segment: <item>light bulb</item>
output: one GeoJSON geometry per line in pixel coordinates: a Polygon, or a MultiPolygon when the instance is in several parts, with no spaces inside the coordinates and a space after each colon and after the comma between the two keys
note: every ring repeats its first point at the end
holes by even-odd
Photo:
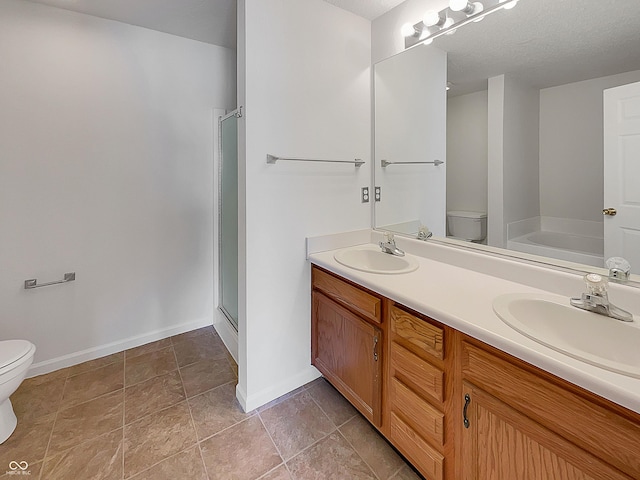
{"type": "MultiPolygon", "coordinates": [[[[472,14],[475,15],[481,13],[484,9],[483,4],[480,2],[475,2],[473,3],[474,9],[472,14]]],[[[475,20],[474,21],[474,22],[478,22],[484,19],[484,16],[482,16],[475,20]]]]}
{"type": "Polygon", "coordinates": [[[416,31],[414,27],[411,23],[405,23],[401,28],[401,33],[403,37],[410,37],[415,35],[416,31]]]}
{"type": "Polygon", "coordinates": [[[433,38],[429,38],[427,39],[422,43],[425,45],[429,45],[433,43],[433,38]]]}
{"type": "Polygon", "coordinates": [[[423,20],[423,23],[427,26],[434,26],[439,24],[442,20],[441,16],[440,16],[439,12],[438,12],[434,10],[430,10],[425,13],[423,20]]]}
{"type": "Polygon", "coordinates": [[[501,0],[500,4],[501,3],[505,3],[504,7],[502,7],[506,10],[512,9],[513,8],[517,5],[518,1],[519,0],[509,0],[511,1],[505,0],[501,0]]]}
{"type": "Polygon", "coordinates": [[[444,29],[446,29],[450,27],[455,23],[453,19],[449,17],[447,17],[441,28],[444,29]]]}
{"type": "Polygon", "coordinates": [[[449,8],[453,11],[462,11],[468,8],[468,1],[466,0],[450,0],[449,8]]]}

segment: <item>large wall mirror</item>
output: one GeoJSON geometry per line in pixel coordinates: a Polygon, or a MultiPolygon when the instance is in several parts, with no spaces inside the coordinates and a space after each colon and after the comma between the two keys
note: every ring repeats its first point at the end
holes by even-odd
{"type": "Polygon", "coordinates": [[[440,37],[428,46],[420,45],[374,65],[375,185],[381,188],[381,198],[375,205],[375,228],[415,236],[426,227],[438,238],[452,238],[484,245],[602,268],[607,257],[625,257],[632,265],[632,273],[640,273],[640,0],[520,0],[515,9],[499,12],[440,37]]]}

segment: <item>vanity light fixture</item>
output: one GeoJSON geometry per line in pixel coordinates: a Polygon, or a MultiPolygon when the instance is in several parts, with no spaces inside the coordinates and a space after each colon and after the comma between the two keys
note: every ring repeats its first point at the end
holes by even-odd
{"type": "Polygon", "coordinates": [[[426,12],[422,20],[414,24],[407,23],[402,26],[401,32],[405,40],[405,50],[419,44],[430,44],[436,38],[442,35],[455,33],[456,29],[469,23],[481,21],[485,16],[502,9],[512,9],[520,0],[486,0],[473,2],[468,0],[450,0],[449,6],[439,11],[430,10],[426,12]]]}

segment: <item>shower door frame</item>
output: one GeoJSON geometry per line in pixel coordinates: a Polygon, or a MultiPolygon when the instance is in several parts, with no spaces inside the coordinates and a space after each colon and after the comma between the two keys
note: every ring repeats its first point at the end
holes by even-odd
{"type": "Polygon", "coordinates": [[[218,158],[217,175],[218,179],[217,184],[217,225],[218,233],[217,237],[218,243],[218,269],[218,273],[217,277],[218,283],[218,294],[217,309],[222,313],[229,324],[237,334],[238,328],[238,319],[234,319],[224,306],[223,301],[222,263],[222,177],[222,170],[224,161],[223,156],[222,123],[231,117],[242,118],[242,106],[230,112],[218,117],[218,158]]]}

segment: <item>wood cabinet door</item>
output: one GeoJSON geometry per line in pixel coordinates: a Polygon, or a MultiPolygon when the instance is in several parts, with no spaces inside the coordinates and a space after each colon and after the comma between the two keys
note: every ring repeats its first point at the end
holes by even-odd
{"type": "Polygon", "coordinates": [[[630,480],[631,478],[542,426],[474,385],[465,382],[463,390],[463,413],[460,417],[461,421],[468,420],[460,429],[460,460],[463,480],[630,480]]]}
{"type": "Polygon", "coordinates": [[[381,356],[382,340],[381,330],[336,303],[317,291],[312,292],[312,363],[367,419],[377,426],[381,426],[381,382],[382,360],[381,356]]]}

